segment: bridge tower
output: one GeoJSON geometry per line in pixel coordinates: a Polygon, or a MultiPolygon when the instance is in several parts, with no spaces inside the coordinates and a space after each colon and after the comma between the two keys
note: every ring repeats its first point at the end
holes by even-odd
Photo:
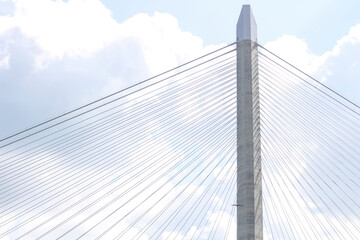
{"type": "Polygon", "coordinates": [[[260,115],[257,54],[257,27],[250,5],[243,5],[237,25],[237,124],[237,214],[237,240],[263,240],[263,235],[262,196],[262,184],[260,140],[260,115]]]}

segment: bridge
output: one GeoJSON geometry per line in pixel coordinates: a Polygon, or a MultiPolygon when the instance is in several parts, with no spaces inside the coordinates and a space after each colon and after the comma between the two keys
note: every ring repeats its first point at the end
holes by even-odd
{"type": "Polygon", "coordinates": [[[249,6],[245,5],[240,15],[235,42],[155,76],[0,140],[0,239],[360,239],[360,107],[353,102],[273,53],[257,42],[256,24],[249,6]]]}

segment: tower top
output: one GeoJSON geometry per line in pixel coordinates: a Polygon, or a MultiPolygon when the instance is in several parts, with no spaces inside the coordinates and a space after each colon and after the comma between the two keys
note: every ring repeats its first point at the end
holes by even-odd
{"type": "Polygon", "coordinates": [[[250,5],[243,5],[237,24],[237,42],[239,42],[243,40],[251,40],[255,42],[257,42],[257,27],[253,13],[252,13],[250,5]]]}

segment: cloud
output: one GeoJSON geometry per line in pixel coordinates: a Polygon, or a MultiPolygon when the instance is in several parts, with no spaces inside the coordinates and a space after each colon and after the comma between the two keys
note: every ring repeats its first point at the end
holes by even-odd
{"type": "Polygon", "coordinates": [[[9,67],[9,61],[10,55],[4,55],[6,56],[2,56],[2,58],[0,60],[0,69],[3,68],[8,69],[9,67]]]}
{"type": "Polygon", "coordinates": [[[297,38],[298,37],[288,35],[284,35],[276,40],[265,44],[265,47],[288,61],[292,64],[309,73],[314,73],[318,68],[321,63],[319,57],[313,54],[310,50],[305,40],[297,38]]]}
{"type": "Polygon", "coordinates": [[[62,1],[36,0],[32,1],[20,0],[14,0],[15,6],[14,17],[4,16],[0,18],[1,27],[0,32],[4,32],[13,27],[18,27],[24,35],[26,37],[35,41],[41,51],[41,55],[37,56],[37,67],[43,67],[43,64],[49,61],[66,57],[76,58],[79,57],[89,57],[96,52],[100,51],[110,45],[128,38],[140,45],[146,62],[150,66],[153,74],[171,67],[189,58],[189,55],[196,56],[203,48],[203,44],[201,38],[194,36],[190,33],[181,31],[178,26],[177,20],[169,14],[157,13],[152,16],[145,14],[138,14],[122,23],[118,23],[112,18],[111,13],[99,0],[71,0],[66,2],[62,1]]]}
{"type": "Polygon", "coordinates": [[[356,44],[360,43],[360,24],[355,25],[357,26],[351,27],[351,28],[348,35],[345,36],[339,40],[338,40],[336,45],[331,52],[332,55],[339,55],[342,51],[342,49],[345,45],[350,44],[356,44]]]}
{"type": "Polygon", "coordinates": [[[10,29],[14,27],[15,27],[15,23],[13,18],[8,16],[1,16],[0,14],[0,35],[3,34],[10,29]]]}
{"type": "Polygon", "coordinates": [[[360,87],[360,24],[358,24],[351,28],[348,34],[339,40],[332,50],[327,52],[323,55],[325,59],[323,65],[319,67],[318,73],[321,77],[325,78],[327,85],[338,91],[341,94],[349,98],[354,101],[358,104],[360,104],[360,98],[358,91],[360,87]]]}
{"type": "Polygon", "coordinates": [[[81,1],[79,0],[72,0],[67,2],[59,1],[37,0],[33,1],[19,0],[15,0],[15,10],[13,19],[24,35],[34,40],[37,44],[44,54],[43,58],[55,59],[56,58],[61,58],[65,56],[75,57],[80,56],[88,56],[93,53],[102,49],[108,44],[114,41],[120,33],[119,24],[111,17],[111,13],[100,1],[94,0],[81,1]]]}
{"type": "Polygon", "coordinates": [[[304,39],[300,39],[294,36],[285,35],[274,41],[265,44],[265,47],[288,61],[295,66],[319,80],[326,83],[330,87],[360,104],[360,98],[357,93],[360,86],[360,24],[355,25],[357,26],[352,27],[347,35],[341,38],[331,50],[327,51],[320,55],[316,55],[312,53],[304,39]]]}
{"type": "Polygon", "coordinates": [[[4,136],[58,114],[125,87],[176,66],[217,47],[213,46],[204,47],[201,39],[180,29],[176,18],[168,14],[156,13],[152,16],[145,14],[138,14],[120,24],[112,18],[111,13],[99,0],[77,0],[61,1],[39,0],[30,1],[22,0],[13,0],[14,6],[13,13],[0,17],[0,88],[7,91],[0,96],[0,111],[8,113],[0,121],[2,126],[8,126],[0,131],[2,136],[4,136]]]}

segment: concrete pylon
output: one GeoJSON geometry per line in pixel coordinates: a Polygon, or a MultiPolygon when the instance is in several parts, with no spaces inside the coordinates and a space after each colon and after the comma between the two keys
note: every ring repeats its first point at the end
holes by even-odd
{"type": "Polygon", "coordinates": [[[257,27],[250,5],[243,5],[237,25],[237,190],[237,240],[263,240],[263,234],[262,195],[262,184],[260,140],[260,110],[259,97],[258,72],[257,67],[258,63],[257,58],[257,27]]]}

